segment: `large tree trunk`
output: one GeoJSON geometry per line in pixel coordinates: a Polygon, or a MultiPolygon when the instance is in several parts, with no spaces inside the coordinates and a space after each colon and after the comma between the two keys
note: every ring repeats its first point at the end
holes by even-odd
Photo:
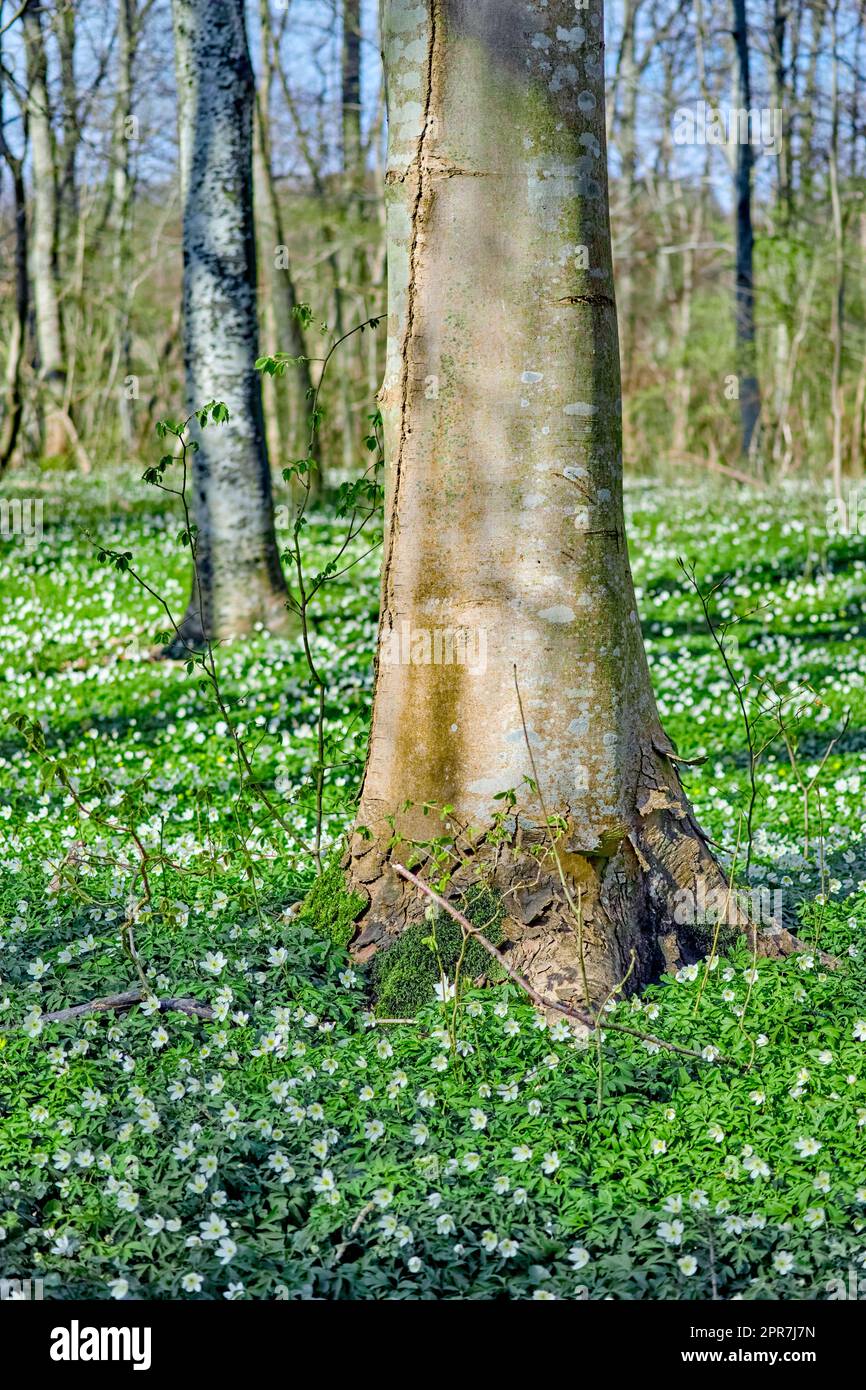
{"type": "Polygon", "coordinates": [[[258,352],[256,261],[252,205],[252,148],[254,84],[247,43],[243,0],[173,0],[178,102],[184,262],[183,309],[187,407],[190,412],[213,399],[225,401],[231,413],[229,424],[197,432],[198,451],[194,456],[194,510],[198,533],[198,571],[181,631],[187,643],[246,634],[259,621],[273,629],[286,623],[285,590],[274,530],[270,473],[264,434],[260,381],[254,365],[258,352]]]}
{"type": "Polygon", "coordinates": [[[542,990],[575,1000],[585,994],[577,943],[582,938],[588,993],[596,1002],[628,974],[631,989],[670,963],[704,953],[707,939],[675,920],[682,895],[722,890],[722,876],[693,818],[656,713],[623,533],[620,376],[611,258],[605,143],[602,2],[577,11],[569,0],[388,0],[382,9],[391,135],[388,166],[389,348],[382,398],[388,450],[387,517],[372,741],[347,876],[370,896],[353,948],[361,960],[388,944],[424,907],[390,866],[408,853],[407,842],[445,833],[468,852],[451,891],[480,875],[502,894],[512,961],[542,990]],[[582,907],[582,933],[567,903],[543,826],[515,685],[515,673],[546,813],[564,824],[558,847],[565,880],[582,907]],[[471,840],[462,827],[490,830],[501,791],[516,795],[506,846],[471,840]],[[424,802],[454,807],[444,826],[420,809],[424,802]],[[393,815],[401,844],[390,847],[393,815]]]}
{"type": "Polygon", "coordinates": [[[33,183],[30,260],[34,291],[36,343],[40,378],[45,396],[43,450],[47,457],[63,455],[69,446],[71,433],[68,413],[65,407],[65,364],[57,279],[57,188],[54,145],[47,81],[47,64],[42,17],[44,7],[39,0],[33,0],[22,17],[27,63],[28,87],[28,116],[33,183]]]}
{"type": "MultiPolygon", "coordinates": [[[[746,456],[751,448],[761,409],[760,389],[758,380],[755,336],[752,204],[753,151],[748,137],[742,139],[742,132],[736,151],[736,257],[735,318],[741,428],[741,451],[746,456]]],[[[748,112],[751,107],[750,59],[745,0],[733,0],[734,37],[737,59],[739,109],[748,112]]]]}

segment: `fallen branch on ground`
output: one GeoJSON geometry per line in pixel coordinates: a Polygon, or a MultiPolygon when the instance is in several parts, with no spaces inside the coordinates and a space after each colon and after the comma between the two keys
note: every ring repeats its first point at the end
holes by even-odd
{"type": "MultiPolygon", "coordinates": [[[[88,1014],[116,1010],[124,1010],[143,1002],[146,997],[142,990],[133,990],[120,994],[93,999],[86,1003],[41,1015],[41,1022],[46,1023],[67,1021],[88,1014]]],[[[175,1011],[206,1020],[213,1019],[213,1006],[189,997],[169,997],[156,1000],[160,1013],[175,1011]]]]}

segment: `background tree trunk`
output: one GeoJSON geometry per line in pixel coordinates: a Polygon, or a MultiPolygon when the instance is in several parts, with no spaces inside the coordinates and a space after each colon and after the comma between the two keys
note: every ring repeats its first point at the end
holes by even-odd
{"type": "Polygon", "coordinates": [[[363,151],[361,133],[361,7],[360,0],[343,0],[342,25],[341,92],[342,146],[343,172],[347,190],[357,194],[363,174],[363,151]]]}
{"type": "Polygon", "coordinates": [[[388,166],[389,344],[382,400],[389,462],[377,677],[370,751],[348,873],[371,898],[354,947],[361,960],[387,944],[423,907],[389,867],[392,815],[403,844],[437,834],[421,804],[453,806],[444,828],[468,856],[453,879],[453,892],[481,875],[503,896],[512,961],[543,991],[574,999],[587,992],[596,1002],[628,974],[631,989],[671,962],[694,958],[706,949],[675,921],[676,892],[718,888],[724,883],[691,814],[656,713],[623,533],[620,378],[608,211],[601,0],[578,12],[570,0],[387,0],[382,9],[391,135],[388,166]],[[572,894],[581,900],[584,958],[545,835],[515,689],[515,673],[522,695],[528,738],[548,814],[561,819],[560,858],[572,894]],[[494,848],[470,833],[490,830],[498,794],[511,789],[515,797],[508,843],[494,848]],[[454,654],[464,633],[466,661],[443,659],[449,631],[454,654]]]}
{"type": "Polygon", "coordinates": [[[632,228],[632,242],[626,253],[618,280],[620,291],[618,299],[618,317],[623,378],[628,378],[632,359],[634,315],[634,277],[632,264],[637,247],[634,232],[638,223],[636,194],[638,159],[637,125],[638,99],[637,28],[641,0],[624,0],[623,33],[619,56],[618,82],[622,84],[623,96],[619,127],[620,179],[621,191],[620,203],[624,225],[632,228]]]}
{"type": "MultiPolygon", "coordinates": [[[[29,306],[29,281],[28,277],[26,192],[24,172],[25,157],[14,153],[7,142],[5,132],[5,96],[7,80],[4,72],[0,71],[0,153],[10,174],[13,190],[14,227],[15,309],[6,362],[4,412],[0,430],[0,476],[6,470],[13,456],[21,428],[24,402],[21,379],[26,347],[29,306]]],[[[2,57],[2,36],[0,36],[0,57],[2,57]]]]}
{"type": "MultiPolygon", "coordinates": [[[[736,268],[735,311],[737,363],[741,425],[741,448],[743,455],[749,454],[761,410],[760,390],[758,381],[755,337],[752,202],[752,182],[753,152],[748,137],[739,139],[736,149],[736,268]]],[[[739,109],[748,112],[751,106],[751,88],[749,48],[745,0],[733,0],[734,38],[737,58],[738,98],[739,109]]]]}
{"type": "Polygon", "coordinates": [[[130,241],[132,226],[133,184],[131,161],[133,69],[138,38],[138,19],[135,0],[118,0],[117,41],[117,85],[114,124],[112,219],[115,240],[113,253],[115,337],[110,375],[117,391],[119,433],[124,455],[131,447],[134,433],[128,383],[131,370],[131,292],[129,282],[131,271],[130,241]]]}
{"type": "Polygon", "coordinates": [[[839,175],[839,128],[840,118],[839,95],[838,1],[831,8],[832,70],[831,125],[829,161],[829,176],[834,248],[834,269],[830,334],[832,357],[830,392],[831,396],[832,432],[831,474],[835,498],[842,500],[842,490],[844,400],[842,374],[844,338],[845,268],[845,239],[839,175]]]}
{"type": "Polygon", "coordinates": [[[65,406],[65,359],[57,280],[57,183],[54,146],[47,80],[47,64],[41,0],[33,0],[22,17],[27,61],[28,91],[28,118],[32,167],[32,205],[30,263],[34,293],[36,340],[39,376],[44,390],[43,452],[49,457],[61,456],[70,445],[69,419],[65,406]]]}
{"type": "Polygon", "coordinates": [[[213,399],[225,401],[231,413],[230,423],[198,432],[199,451],[194,456],[194,510],[198,533],[198,574],[202,602],[195,581],[181,631],[188,642],[243,634],[260,621],[272,628],[285,624],[284,586],[274,530],[271,485],[262,414],[260,381],[254,365],[258,352],[256,265],[252,203],[252,146],[254,83],[247,45],[243,0],[173,0],[177,76],[184,263],[183,290],[184,356],[189,413],[213,399]]]}
{"type": "MultiPolygon", "coordinates": [[[[78,114],[78,97],[75,66],[76,34],[76,0],[57,0],[52,16],[53,28],[57,45],[60,73],[60,92],[62,144],[57,161],[58,203],[58,239],[65,252],[75,247],[76,223],[79,212],[79,195],[77,173],[77,158],[81,135],[78,114]]],[[[118,0],[119,8],[125,0],[118,0]]]]}
{"type": "MultiPolygon", "coordinates": [[[[292,270],[287,257],[286,233],[275,179],[271,134],[271,96],[275,61],[269,0],[260,0],[259,13],[260,47],[260,74],[256,102],[256,147],[254,157],[257,226],[262,260],[262,283],[267,299],[264,321],[268,352],[284,352],[294,357],[308,358],[309,352],[303,328],[295,313],[298,301],[292,270]]],[[[285,469],[292,461],[309,456],[311,443],[310,419],[313,387],[309,360],[290,368],[285,379],[267,378],[264,384],[267,413],[272,431],[269,441],[270,454],[285,469]]],[[[318,432],[313,439],[313,458],[321,463],[318,432]]],[[[311,486],[316,493],[321,480],[313,477],[311,486]]]]}

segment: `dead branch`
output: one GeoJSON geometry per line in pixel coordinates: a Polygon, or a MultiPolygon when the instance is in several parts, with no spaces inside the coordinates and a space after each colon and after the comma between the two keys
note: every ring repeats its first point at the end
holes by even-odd
{"type": "MultiPolygon", "coordinates": [[[[142,990],[133,990],[123,993],[94,999],[82,1004],[56,1011],[41,1014],[42,1023],[63,1022],[89,1014],[116,1010],[121,1011],[126,1010],[144,1001],[146,996],[142,990]]],[[[189,997],[169,997],[156,1000],[160,1013],[176,1011],[205,1020],[213,1019],[213,1010],[210,1005],[189,997]]]]}
{"type": "Polygon", "coordinates": [[[668,460],[676,465],[683,466],[697,465],[701,469],[706,468],[743,485],[765,491],[767,487],[766,482],[754,475],[745,472],[732,466],[723,464],[712,458],[685,453],[668,460]]]}

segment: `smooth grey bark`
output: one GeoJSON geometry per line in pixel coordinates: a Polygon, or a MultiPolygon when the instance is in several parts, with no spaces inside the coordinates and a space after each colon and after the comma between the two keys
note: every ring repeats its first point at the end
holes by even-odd
{"type": "Polygon", "coordinates": [[[349,187],[356,190],[363,173],[363,153],[361,133],[361,7],[360,0],[343,0],[342,23],[341,95],[343,173],[349,187]]]}
{"type": "MultiPolygon", "coordinates": [[[[268,352],[280,351],[302,360],[290,368],[286,378],[280,381],[268,377],[264,383],[270,427],[269,444],[271,456],[279,459],[282,467],[311,453],[317,465],[321,464],[318,431],[311,439],[310,420],[313,386],[304,330],[295,312],[299,303],[292,269],[287,259],[286,231],[274,173],[271,134],[271,96],[276,58],[274,49],[269,0],[259,0],[260,78],[256,99],[256,134],[254,160],[254,179],[256,198],[256,221],[263,268],[262,283],[266,298],[264,320],[268,352]]],[[[320,479],[312,478],[313,491],[318,491],[320,479]]]]}
{"type": "Polygon", "coordinates": [[[724,879],[695,822],[678,777],[675,751],[660,726],[643,646],[624,535],[620,376],[609,223],[604,110],[603,6],[595,0],[578,12],[570,0],[384,0],[382,19],[389,109],[388,204],[389,303],[387,368],[380,398],[387,432],[386,524],[373,728],[356,830],[345,866],[350,883],[368,896],[353,950],[362,961],[389,944],[425,907],[392,870],[413,843],[448,834],[460,851],[450,889],[455,895],[480,878],[501,895],[510,960],[547,996],[600,999],[625,978],[633,989],[664,967],[703,954],[707,942],[677,919],[676,895],[724,891],[724,879]],[[536,777],[547,811],[559,824],[559,866],[581,919],[569,907],[537,797],[525,779],[536,777]],[[490,841],[499,793],[514,793],[504,844],[490,841]],[[423,805],[451,806],[443,826],[423,805]]]}
{"type": "Polygon", "coordinates": [[[62,455],[69,446],[71,433],[65,405],[65,364],[57,279],[57,181],[54,144],[47,80],[47,62],[41,0],[32,0],[22,18],[28,76],[28,120],[32,167],[32,202],[30,262],[35,310],[35,328],[39,376],[45,399],[43,439],[43,452],[50,457],[62,455]]]}
{"type": "Polygon", "coordinates": [[[226,402],[231,422],[197,432],[193,469],[194,518],[198,529],[198,561],[188,608],[181,626],[183,638],[190,643],[245,634],[259,622],[272,629],[286,624],[285,590],[274,529],[271,483],[262,412],[260,377],[254,366],[258,353],[256,261],[252,197],[252,156],[254,81],[248,50],[243,0],[173,0],[179,131],[180,182],[183,207],[183,335],[188,413],[214,399],[226,402]]]}
{"type": "MultiPolygon", "coordinates": [[[[753,152],[749,140],[741,138],[737,144],[735,180],[736,202],[736,252],[735,319],[741,429],[741,451],[745,456],[749,453],[761,411],[761,400],[757,369],[754,303],[754,238],[752,220],[752,186],[753,152]]],[[[738,102],[740,110],[750,111],[751,103],[750,55],[745,0],[733,0],[734,38],[737,62],[738,102]]]]}
{"type": "Polygon", "coordinates": [[[58,215],[62,241],[73,242],[79,207],[77,176],[77,157],[81,134],[78,116],[78,97],[75,68],[76,30],[76,0],[61,0],[54,7],[52,18],[58,53],[60,72],[62,145],[58,158],[58,215]]]}

